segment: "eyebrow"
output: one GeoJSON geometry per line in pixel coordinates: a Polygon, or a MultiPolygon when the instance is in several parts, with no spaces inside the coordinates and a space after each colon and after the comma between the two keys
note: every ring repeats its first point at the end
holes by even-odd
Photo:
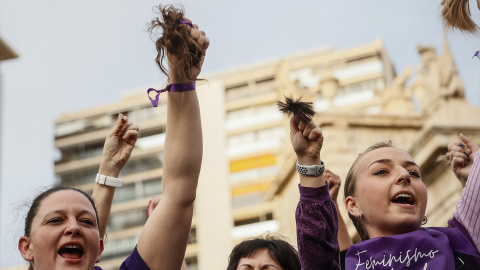
{"type": "Polygon", "coordinates": [[[403,165],[404,167],[411,166],[411,165],[415,166],[420,169],[420,168],[416,163],[412,161],[407,160],[405,161],[404,161],[403,165]]]}
{"type": "MultiPolygon", "coordinates": [[[[44,216],[45,217],[49,216],[50,215],[56,214],[60,214],[64,215],[66,212],[65,210],[59,209],[58,210],[54,210],[46,213],[44,216]]],[[[91,216],[95,217],[95,214],[87,210],[81,210],[80,212],[79,210],[78,216],[80,216],[86,214],[93,215],[91,216]]]]}
{"type": "MultiPolygon", "coordinates": [[[[380,163],[393,163],[393,161],[389,159],[380,159],[373,162],[369,165],[367,169],[371,167],[373,164],[380,163]]],[[[404,161],[402,165],[403,167],[412,166],[412,165],[415,166],[420,169],[420,168],[416,163],[412,161],[407,160],[405,161],[404,161]]]]}
{"type": "Polygon", "coordinates": [[[392,160],[388,159],[380,159],[378,160],[377,160],[371,163],[367,168],[367,169],[371,167],[373,165],[377,163],[393,163],[392,160]]]}
{"type": "MultiPolygon", "coordinates": [[[[270,266],[274,267],[278,269],[279,268],[275,265],[271,264],[266,264],[262,266],[262,268],[266,266],[270,266]]],[[[244,266],[246,266],[251,268],[253,267],[249,264],[244,264],[240,265],[240,268],[244,266]]]]}

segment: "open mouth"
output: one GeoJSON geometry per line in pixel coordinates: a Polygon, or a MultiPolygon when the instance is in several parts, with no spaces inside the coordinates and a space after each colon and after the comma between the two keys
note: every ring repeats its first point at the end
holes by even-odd
{"type": "Polygon", "coordinates": [[[83,256],[84,252],[82,247],[78,245],[74,244],[69,244],[65,245],[59,249],[58,254],[62,257],[68,259],[79,259],[83,256]]]}
{"type": "Polygon", "coordinates": [[[395,195],[391,201],[391,202],[399,204],[411,205],[415,204],[415,198],[412,194],[406,193],[397,193],[399,194],[395,195]]]}

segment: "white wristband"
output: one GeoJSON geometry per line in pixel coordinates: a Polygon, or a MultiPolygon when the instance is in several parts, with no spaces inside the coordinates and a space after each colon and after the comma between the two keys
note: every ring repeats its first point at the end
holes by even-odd
{"type": "Polygon", "coordinates": [[[301,174],[311,176],[318,176],[322,175],[325,169],[325,165],[323,161],[321,161],[321,165],[302,165],[298,164],[298,160],[296,163],[296,170],[301,174]]]}
{"type": "Polygon", "coordinates": [[[121,179],[103,175],[98,173],[97,174],[95,181],[97,183],[101,185],[104,185],[118,188],[122,187],[124,182],[121,179]]]}

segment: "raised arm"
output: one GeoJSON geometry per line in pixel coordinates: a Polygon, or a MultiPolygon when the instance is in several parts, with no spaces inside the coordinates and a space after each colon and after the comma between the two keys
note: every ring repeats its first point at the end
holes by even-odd
{"type": "MultiPolygon", "coordinates": [[[[193,205],[195,198],[202,157],[202,131],[201,127],[199,105],[196,91],[188,91],[184,92],[168,92],[168,103],[166,136],[164,152],[163,179],[163,193],[162,198],[148,219],[142,231],[137,247],[138,252],[150,269],[163,269],[168,270],[181,268],[184,257],[189,235],[193,212],[193,205]]],[[[199,30],[195,24],[193,29],[189,29],[191,38],[203,48],[203,53],[200,63],[189,70],[189,74],[184,74],[181,64],[182,60],[168,54],[170,72],[169,77],[169,84],[189,83],[188,77],[196,78],[200,72],[204,57],[209,41],[204,32],[199,30]]],[[[189,27],[186,23],[183,27],[189,27]]],[[[187,18],[182,18],[189,22],[187,18]]]]}
{"type": "Polygon", "coordinates": [[[328,183],[329,187],[329,193],[336,207],[338,219],[338,239],[340,250],[341,251],[347,250],[353,243],[353,242],[348,233],[347,227],[341,214],[339,210],[338,202],[337,197],[338,199],[338,193],[341,186],[341,181],[340,177],[331,171],[326,168],[324,175],[325,179],[328,183]]]}
{"type": "MultiPolygon", "coordinates": [[[[340,269],[339,262],[339,247],[337,238],[338,224],[337,214],[335,205],[328,192],[328,186],[325,181],[324,174],[313,176],[303,174],[299,174],[300,182],[300,201],[297,207],[296,213],[297,239],[298,249],[302,270],[335,269],[340,269]]],[[[321,129],[312,122],[308,123],[301,121],[297,123],[293,117],[290,121],[290,136],[293,148],[297,156],[297,162],[301,165],[321,165],[320,153],[323,143],[323,137],[321,129]]]]}
{"type": "MultiPolygon", "coordinates": [[[[125,115],[120,114],[117,119],[115,126],[110,131],[107,135],[104,146],[102,159],[99,170],[99,174],[111,177],[118,178],[121,170],[128,160],[133,149],[138,136],[138,126],[132,124],[125,115]]],[[[100,237],[103,238],[105,233],[111,208],[115,187],[95,183],[92,196],[97,208],[99,220],[99,225],[100,237]]]]}
{"type": "Polygon", "coordinates": [[[449,144],[449,148],[452,162],[452,169],[462,183],[462,178],[466,178],[465,187],[462,192],[462,196],[457,204],[455,213],[453,215],[455,219],[465,228],[477,249],[480,250],[480,222],[478,222],[478,218],[480,215],[480,154],[479,147],[472,141],[464,135],[460,135],[462,143],[458,142],[453,144],[449,144]]]}

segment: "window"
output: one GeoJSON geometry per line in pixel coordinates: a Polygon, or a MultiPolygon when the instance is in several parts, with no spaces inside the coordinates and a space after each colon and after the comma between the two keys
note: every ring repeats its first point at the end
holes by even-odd
{"type": "Polygon", "coordinates": [[[259,80],[247,82],[239,85],[231,86],[226,89],[226,101],[232,101],[236,100],[266,93],[273,91],[275,86],[275,80],[272,78],[267,78],[259,80]]]}
{"type": "Polygon", "coordinates": [[[187,268],[190,270],[198,270],[198,266],[197,257],[188,257],[190,258],[185,258],[185,261],[187,265],[187,268]]]}
{"type": "Polygon", "coordinates": [[[254,192],[243,195],[241,195],[232,197],[232,202],[233,208],[237,208],[258,204],[265,202],[265,197],[264,192],[254,192]]]}
{"type": "Polygon", "coordinates": [[[271,220],[273,220],[273,214],[270,212],[268,212],[252,218],[241,220],[235,221],[234,223],[234,227],[246,225],[254,223],[256,223],[271,220]]]}
{"type": "Polygon", "coordinates": [[[252,107],[243,108],[238,110],[234,110],[227,113],[225,127],[228,130],[233,130],[246,127],[252,126],[283,119],[283,115],[277,108],[276,104],[265,105],[252,107]]]}
{"type": "Polygon", "coordinates": [[[98,167],[93,167],[95,168],[91,168],[63,174],[59,175],[60,181],[61,184],[70,186],[75,185],[80,185],[84,184],[91,183],[95,180],[96,175],[98,172],[98,167]]]}
{"type": "Polygon", "coordinates": [[[144,182],[137,182],[125,185],[121,189],[117,189],[114,196],[113,201],[114,204],[133,200],[156,196],[160,195],[162,192],[162,178],[155,178],[155,179],[143,181],[144,182]]]}
{"type": "Polygon", "coordinates": [[[145,208],[130,210],[131,211],[121,212],[115,213],[110,216],[107,226],[107,232],[112,232],[121,230],[133,227],[140,226],[144,225],[147,219],[146,212],[146,205],[145,208]]]}
{"type": "Polygon", "coordinates": [[[153,169],[160,168],[163,166],[163,153],[159,154],[158,154],[151,156],[141,158],[128,161],[126,165],[124,167],[122,171],[125,175],[131,174],[144,171],[153,169]]]}
{"type": "Polygon", "coordinates": [[[138,241],[139,237],[140,236],[131,236],[133,237],[129,237],[108,241],[108,236],[105,244],[105,248],[103,252],[101,257],[103,261],[104,260],[109,259],[117,257],[121,257],[129,255],[133,250],[138,241]]]}

